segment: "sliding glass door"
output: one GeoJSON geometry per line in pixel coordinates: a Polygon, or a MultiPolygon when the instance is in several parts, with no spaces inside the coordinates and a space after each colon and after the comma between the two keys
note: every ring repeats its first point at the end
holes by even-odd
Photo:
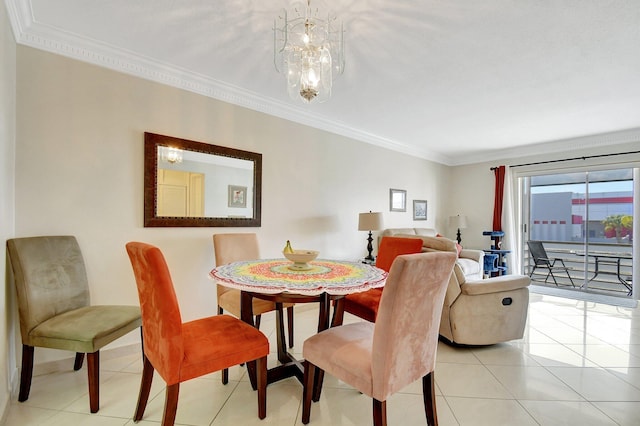
{"type": "Polygon", "coordinates": [[[524,213],[524,273],[531,274],[535,284],[561,287],[579,291],[587,291],[627,297],[632,294],[633,252],[634,170],[630,168],[625,169],[591,170],[577,172],[534,175],[523,178],[522,184],[526,198],[524,213]],[[549,261],[534,260],[526,242],[530,240],[541,242],[549,261]]]}

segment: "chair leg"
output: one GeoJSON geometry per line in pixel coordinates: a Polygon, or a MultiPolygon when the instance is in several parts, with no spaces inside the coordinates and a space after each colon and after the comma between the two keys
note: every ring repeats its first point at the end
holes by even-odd
{"type": "Polygon", "coordinates": [[[316,368],[316,371],[314,379],[314,385],[313,394],[312,398],[313,402],[318,402],[320,399],[323,384],[324,374],[324,370],[320,369],[321,368],[316,368]]]}
{"type": "Polygon", "coordinates": [[[142,419],[148,400],[150,393],[154,371],[154,367],[147,358],[143,355],[144,360],[143,365],[143,369],[140,388],[138,400],[136,409],[133,420],[136,422],[140,421],[142,419]]]}
{"type": "Polygon", "coordinates": [[[572,279],[572,277],[571,277],[569,272],[567,268],[566,272],[571,283],[574,288],[575,288],[575,284],[572,279]]]}
{"type": "Polygon", "coordinates": [[[567,275],[573,287],[575,287],[575,285],[570,274],[568,269],[564,263],[564,261],[560,258],[557,259],[560,260],[561,263],[563,268],[567,275]]]}
{"type": "Polygon", "coordinates": [[[266,416],[266,397],[267,375],[267,365],[266,356],[256,360],[257,378],[258,407],[258,415],[259,419],[264,419],[266,416]]]}
{"type": "Polygon", "coordinates": [[[74,366],[74,371],[77,371],[81,369],[83,364],[84,358],[84,353],[78,352],[77,352],[75,357],[74,366]]]}
{"type": "Polygon", "coordinates": [[[89,385],[90,411],[92,413],[98,412],[99,408],[99,369],[100,365],[99,358],[99,351],[95,351],[97,352],[87,354],[88,383],[89,385]]]}
{"type": "Polygon", "coordinates": [[[287,308],[287,320],[288,330],[289,340],[288,344],[289,348],[293,348],[294,344],[294,310],[293,306],[287,308]]]}
{"type": "Polygon", "coordinates": [[[22,360],[21,375],[19,395],[18,399],[21,403],[27,400],[29,396],[32,379],[33,366],[34,354],[34,347],[27,345],[23,345],[22,350],[22,360]]]}
{"type": "MultiPolygon", "coordinates": [[[[224,369],[222,370],[221,371],[221,380],[223,385],[229,384],[228,383],[228,369],[224,369]]],[[[224,312],[223,308],[219,306],[218,307],[218,315],[222,315],[224,312]]]]}
{"type": "Polygon", "coordinates": [[[379,401],[374,398],[373,401],[373,426],[386,426],[387,424],[386,405],[386,401],[379,401]]]}
{"type": "Polygon", "coordinates": [[[144,342],[143,329],[141,325],[140,330],[141,348],[141,350],[142,360],[144,364],[144,342]]]}
{"type": "Polygon", "coordinates": [[[427,421],[428,426],[438,426],[436,404],[435,383],[434,376],[434,372],[430,372],[422,378],[423,390],[423,394],[425,410],[427,421]]]}
{"type": "Polygon", "coordinates": [[[261,315],[256,315],[255,318],[255,328],[259,330],[261,322],[261,315]]]}
{"type": "Polygon", "coordinates": [[[315,371],[317,367],[308,361],[304,361],[303,395],[303,399],[302,424],[308,424],[310,419],[310,412],[313,390],[314,392],[314,383],[315,371]]]}
{"type": "Polygon", "coordinates": [[[162,426],[173,426],[175,422],[176,415],[178,402],[180,384],[177,383],[172,385],[167,386],[166,390],[165,405],[162,422],[162,426]]]}

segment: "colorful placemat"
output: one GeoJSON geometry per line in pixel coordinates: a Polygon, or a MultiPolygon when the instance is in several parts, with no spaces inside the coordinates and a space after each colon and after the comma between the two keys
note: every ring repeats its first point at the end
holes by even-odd
{"type": "Polygon", "coordinates": [[[217,267],[210,272],[210,278],[219,281],[223,284],[237,289],[268,294],[287,292],[302,294],[315,295],[326,292],[332,295],[341,295],[365,291],[372,288],[384,286],[387,275],[385,271],[370,265],[354,262],[327,260],[317,260],[309,263],[311,269],[303,271],[290,269],[292,262],[285,259],[262,260],[237,262],[217,267]]]}

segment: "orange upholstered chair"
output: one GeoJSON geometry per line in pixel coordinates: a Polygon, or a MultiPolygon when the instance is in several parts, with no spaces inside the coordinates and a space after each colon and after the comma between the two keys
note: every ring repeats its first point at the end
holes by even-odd
{"type": "Polygon", "coordinates": [[[374,323],[363,321],[328,329],[311,337],[304,342],[303,353],[305,360],[303,409],[302,422],[307,425],[310,419],[311,400],[319,400],[321,388],[315,389],[314,376],[320,384],[325,371],[363,393],[373,398],[373,425],[386,425],[386,401],[388,397],[422,377],[426,417],[429,425],[437,425],[434,373],[441,315],[446,290],[456,259],[456,253],[434,252],[398,256],[391,267],[380,302],[378,320],[374,323]]]}
{"type": "MultiPolygon", "coordinates": [[[[379,268],[389,272],[394,260],[398,255],[420,253],[422,248],[422,240],[415,238],[383,237],[381,240],[376,265],[379,268]]],[[[344,311],[348,312],[361,318],[371,322],[375,322],[379,304],[383,289],[377,288],[360,293],[356,293],[346,296],[344,302],[344,311]]]]}
{"type": "Polygon", "coordinates": [[[167,384],[165,405],[162,426],[174,424],[177,409],[179,386],[181,382],[246,362],[257,361],[258,415],[261,420],[266,416],[266,382],[267,378],[266,359],[269,349],[268,340],[260,331],[236,318],[226,315],[218,315],[183,323],[169,270],[161,252],[157,247],[139,242],[131,242],[126,245],[136,279],[142,317],[144,345],[143,351],[144,361],[140,392],[134,419],[136,422],[142,419],[149,395],[154,371],[158,372],[167,384]]]}

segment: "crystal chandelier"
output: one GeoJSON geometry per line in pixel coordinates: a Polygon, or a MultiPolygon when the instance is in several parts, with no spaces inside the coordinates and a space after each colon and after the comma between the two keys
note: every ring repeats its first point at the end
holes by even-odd
{"type": "Polygon", "coordinates": [[[293,99],[308,103],[312,101],[323,102],[331,96],[333,78],[343,73],[344,69],[344,56],[343,25],[333,13],[322,14],[319,9],[310,5],[310,0],[305,3],[294,4],[292,12],[287,12],[284,8],[274,22],[274,62],[276,70],[286,77],[289,96],[293,99]]]}

